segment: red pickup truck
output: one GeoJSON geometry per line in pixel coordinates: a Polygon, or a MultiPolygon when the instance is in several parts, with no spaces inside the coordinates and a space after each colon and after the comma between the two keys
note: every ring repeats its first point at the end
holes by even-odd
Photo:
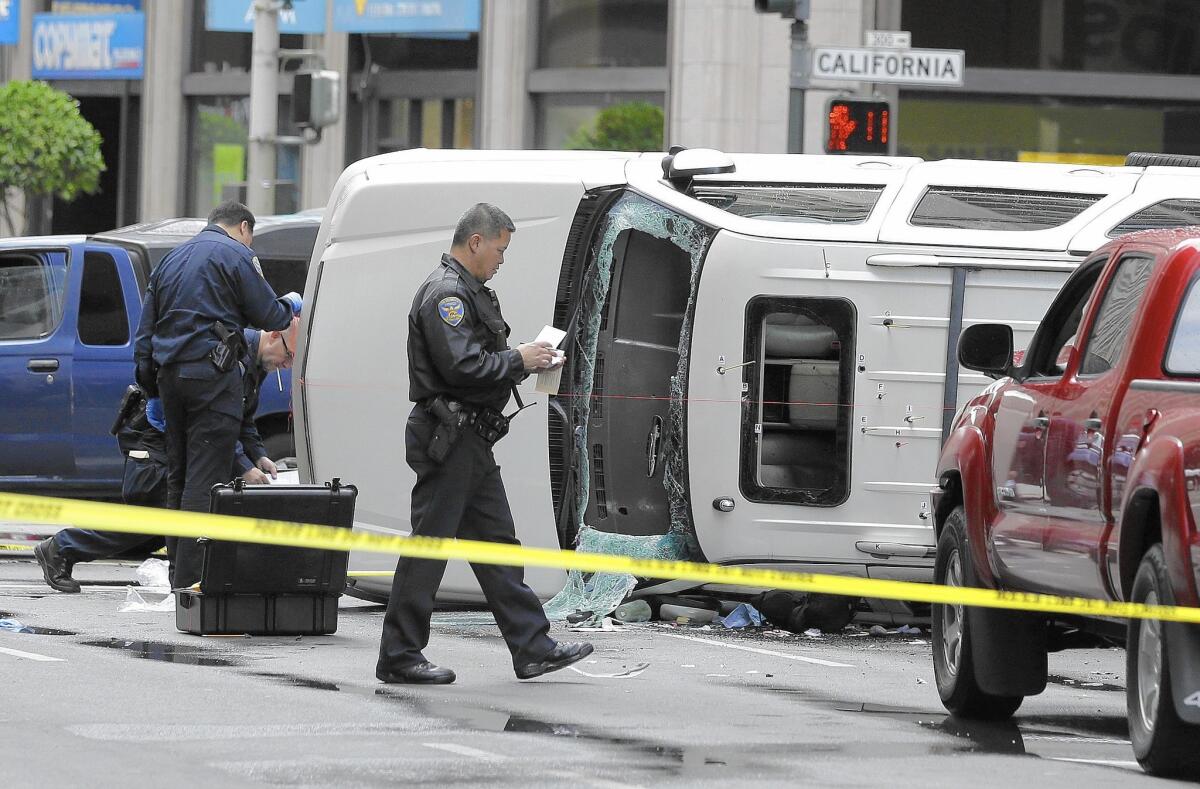
{"type": "MultiPolygon", "coordinates": [[[[1014,362],[1012,328],[1002,324],[976,324],[962,332],[958,354],[961,365],[999,379],[963,408],[942,451],[933,498],[937,544],[935,575],[937,583],[1137,602],[1198,606],[1200,579],[1200,273],[1200,228],[1133,233],[1107,244],[1085,260],[1063,286],[1018,364],[1014,362]]],[[[1047,681],[1047,652],[1081,643],[1080,632],[1126,642],[1129,733],[1137,760],[1152,774],[1200,778],[1200,626],[1145,620],[1049,620],[1045,615],[939,604],[933,612],[933,655],[939,695],[951,713],[999,720],[1013,715],[1025,696],[1041,693],[1047,681]]]]}

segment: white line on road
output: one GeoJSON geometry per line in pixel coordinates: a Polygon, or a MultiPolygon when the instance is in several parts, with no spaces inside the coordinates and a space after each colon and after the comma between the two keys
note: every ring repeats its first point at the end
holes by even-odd
{"type": "Polygon", "coordinates": [[[1059,757],[1043,757],[1051,760],[1065,762],[1091,764],[1106,766],[1122,767],[1141,771],[1139,763],[1135,761],[1119,760],[1108,760],[1079,758],[1059,757]]]}
{"type": "Polygon", "coordinates": [[[843,667],[854,668],[852,665],[837,662],[757,648],[689,636],[667,633],[657,633],[657,635],[744,651],[765,655],[795,660],[830,667],[843,667]]]}
{"type": "Polygon", "coordinates": [[[7,654],[19,658],[45,662],[65,662],[64,658],[53,657],[12,649],[0,647],[0,654],[7,654]]]}
{"type": "Polygon", "coordinates": [[[506,759],[506,756],[467,746],[450,743],[421,743],[425,747],[446,751],[460,755],[485,760],[499,760],[506,759]]]}

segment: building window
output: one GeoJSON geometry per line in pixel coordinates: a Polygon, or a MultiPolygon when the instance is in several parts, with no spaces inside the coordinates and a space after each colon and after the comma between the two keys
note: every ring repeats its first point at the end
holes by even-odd
{"type": "Polygon", "coordinates": [[[419,147],[435,149],[472,149],[474,142],[475,104],[472,98],[450,99],[412,99],[398,98],[379,101],[377,153],[381,153],[419,147]]]}
{"type": "Polygon", "coordinates": [[[971,67],[1191,75],[1200,74],[1200,39],[1194,33],[1200,26],[1200,4],[1188,0],[1007,0],[924,0],[903,3],[901,29],[911,31],[914,46],[965,50],[967,64],[971,67]]]}
{"type": "Polygon", "coordinates": [[[749,406],[743,410],[740,481],[743,494],[751,501],[826,506],[840,505],[849,496],[850,470],[850,431],[852,422],[855,309],[850,301],[839,298],[790,298],[762,296],[749,301],[746,314],[746,358],[757,362],[743,367],[749,406]]]}
{"type": "MultiPolygon", "coordinates": [[[[245,200],[246,161],[249,117],[249,97],[222,97],[204,96],[191,99],[190,147],[187,212],[196,216],[205,216],[221,201],[231,199],[245,200]]],[[[292,145],[279,145],[276,150],[276,195],[275,214],[295,213],[303,207],[299,205],[300,149],[292,145]]],[[[278,134],[294,135],[299,132],[290,122],[290,96],[280,96],[278,112],[279,121],[278,134]]]]}
{"type": "Polygon", "coordinates": [[[668,0],[539,0],[538,68],[617,67],[653,67],[666,65],[666,42],[668,11],[668,0]]]}
{"type": "Polygon", "coordinates": [[[1200,154],[1200,105],[1172,102],[1103,101],[1079,99],[953,96],[905,91],[902,95],[903,131],[898,138],[898,154],[933,160],[951,158],[1082,163],[1120,166],[1130,151],[1200,154]]]}
{"type": "Polygon", "coordinates": [[[598,113],[603,109],[612,105],[630,102],[647,102],[662,107],[664,102],[664,94],[658,93],[547,93],[536,96],[537,122],[535,136],[535,147],[545,149],[577,148],[586,147],[579,143],[582,134],[591,127],[598,113]]]}

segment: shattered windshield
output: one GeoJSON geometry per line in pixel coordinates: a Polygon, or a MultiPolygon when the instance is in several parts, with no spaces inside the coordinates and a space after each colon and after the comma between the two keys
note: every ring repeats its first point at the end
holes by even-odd
{"type": "Polygon", "coordinates": [[[883,185],[808,184],[732,184],[698,183],[691,189],[691,195],[701,201],[739,216],[774,221],[825,224],[860,224],[868,219],[883,190],[883,185]]]}

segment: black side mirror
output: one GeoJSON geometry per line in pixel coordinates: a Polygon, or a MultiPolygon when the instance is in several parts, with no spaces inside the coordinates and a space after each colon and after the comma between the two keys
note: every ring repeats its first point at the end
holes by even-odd
{"type": "Polygon", "coordinates": [[[961,366],[980,372],[993,378],[1001,378],[1012,374],[1013,334],[1011,326],[1004,324],[976,324],[965,329],[960,337],[958,347],[958,360],[961,366]]]}

